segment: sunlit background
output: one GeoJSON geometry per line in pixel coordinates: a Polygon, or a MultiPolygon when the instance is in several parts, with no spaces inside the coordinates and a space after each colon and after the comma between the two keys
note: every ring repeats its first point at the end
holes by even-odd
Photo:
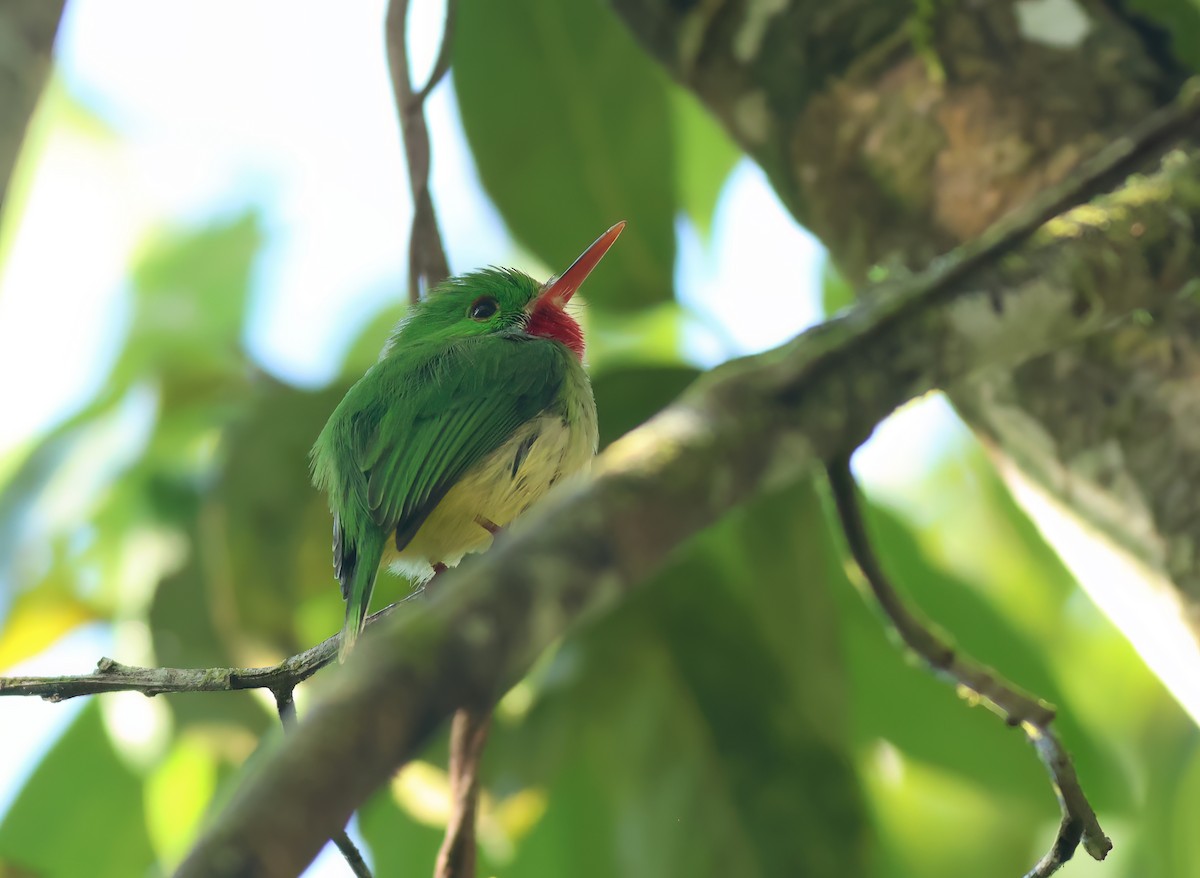
{"type": "MultiPolygon", "coordinates": [[[[72,0],[59,33],[54,75],[32,124],[0,233],[0,488],[1,674],[86,672],[102,654],[139,665],[166,661],[148,626],[160,581],[185,564],[189,527],[175,520],[116,529],[93,519],[137,461],[154,455],[169,386],[123,360],[142,333],[232,322],[249,360],[236,368],[315,394],[369,364],[386,331],[378,316],[404,302],[406,236],[411,206],[382,41],[383,0],[340,5],[72,0]],[[162,256],[204,236],[247,257],[244,314],[206,313],[207,254],[162,256]],[[186,285],[200,276],[193,306],[139,316],[136,287],[186,285]],[[26,465],[32,452],[60,441],[78,423],[31,491],[26,465]],[[108,561],[92,550],[112,531],[123,535],[108,561]]],[[[982,451],[939,396],[913,404],[884,424],[857,459],[891,566],[942,625],[1024,685],[1059,703],[1064,733],[1118,846],[1107,864],[1073,863],[1071,876],[1200,875],[1200,847],[1171,833],[1176,818],[1200,805],[1200,760],[1194,728],[1178,704],[1050,552],[1000,483],[982,451]]],[[[1057,817],[1051,794],[1021,741],[895,656],[829,552],[830,612],[839,617],[855,766],[865,791],[880,875],[1016,874],[1052,836],[1057,817]]],[[[710,130],[718,175],[707,210],[680,210],[675,225],[675,301],[626,315],[589,312],[590,364],[598,375],[635,361],[701,367],[775,346],[819,320],[840,294],[820,245],[785,213],[760,170],[710,130]]],[[[81,715],[85,702],[1,701],[0,813],[11,828],[39,811],[84,735],[108,734],[119,770],[142,783],[146,840],[159,864],[173,865],[197,830],[209,802],[254,747],[254,737],[226,714],[213,715],[222,743],[200,732],[204,711],[249,694],[190,696],[185,720],[173,704],[134,695],[101,699],[100,712],[81,715]]],[[[449,79],[426,105],[434,147],[433,192],[453,271],[504,263],[544,276],[563,266],[544,265],[516,242],[480,184],[449,79]]],[[[550,783],[484,805],[484,853],[498,869],[520,857],[524,839],[547,834],[559,789],[550,783]]],[[[435,838],[445,812],[445,780],[433,758],[404,771],[386,794],[392,809],[435,838]]],[[[316,640],[337,630],[341,610],[331,578],[327,594],[295,607],[295,636],[316,640]]],[[[171,448],[187,459],[188,480],[203,482],[219,457],[220,423],[171,448]]],[[[440,30],[441,5],[417,2],[412,27],[417,80],[431,63],[440,30]]],[[[245,663],[278,661],[283,640],[263,633],[243,638],[235,655],[245,663]]],[[[503,707],[520,723],[537,686],[513,692],[503,707]]],[[[345,864],[327,850],[309,875],[346,875],[345,864]]],[[[21,849],[0,823],[0,866],[21,849]]],[[[179,356],[233,356],[226,350],[199,350],[179,356]]],[[[299,467],[287,477],[304,487],[308,474],[299,467]]],[[[808,526],[822,528],[818,505],[808,526]]]]}

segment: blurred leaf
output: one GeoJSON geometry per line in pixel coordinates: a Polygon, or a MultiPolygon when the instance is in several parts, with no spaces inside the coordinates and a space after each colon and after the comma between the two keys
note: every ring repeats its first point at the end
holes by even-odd
{"type": "Polygon", "coordinates": [[[1200,836],[1194,828],[1196,815],[1200,813],[1200,748],[1193,737],[1193,745],[1188,754],[1178,754],[1182,757],[1175,764],[1176,770],[1174,777],[1178,784],[1171,806],[1165,809],[1163,815],[1169,822],[1166,834],[1170,840],[1164,852],[1173,866],[1160,874],[1187,874],[1200,860],[1200,836]]]}
{"type": "Polygon", "coordinates": [[[595,377],[592,383],[597,406],[600,429],[600,447],[602,448],[647,420],[683,391],[699,374],[697,369],[687,366],[638,366],[627,368],[614,368],[606,370],[595,377]]]}
{"type": "Polygon", "coordinates": [[[503,3],[469,0],[461,5],[454,47],[454,80],[464,128],[484,186],[516,237],[557,273],[563,271],[600,234],[620,219],[630,226],[585,287],[593,306],[631,308],[671,298],[674,261],[675,170],[672,165],[674,134],[666,79],[600,0],[565,3],[554,0],[515,0],[503,3]]]}
{"type": "Polygon", "coordinates": [[[394,790],[397,783],[403,775],[403,770],[392,784],[376,795],[358,813],[359,829],[372,854],[375,875],[382,876],[431,873],[442,838],[442,828],[421,818],[420,809],[410,805],[402,807],[394,790]]]}
{"type": "MultiPolygon", "coordinates": [[[[848,584],[840,591],[845,640],[855,681],[853,686],[859,730],[864,746],[882,737],[912,758],[958,772],[997,794],[1021,798],[1049,819],[1056,811],[1041,765],[1021,734],[984,709],[973,709],[956,695],[953,688],[916,663],[891,638],[878,610],[848,584]]],[[[1061,693],[1041,651],[970,588],[927,561],[906,526],[885,508],[871,506],[868,510],[869,527],[876,551],[899,590],[968,655],[997,669],[1007,679],[1049,701],[1061,701],[1061,693]]],[[[1111,768],[1093,739],[1069,714],[1060,714],[1056,726],[1077,761],[1111,768]]],[[[1129,789],[1121,774],[1100,770],[1087,788],[1096,807],[1128,799],[1129,789]]]]}
{"type": "MultiPolygon", "coordinates": [[[[241,666],[237,652],[237,631],[233,629],[236,613],[224,588],[229,586],[218,550],[192,552],[186,566],[163,579],[154,594],[148,618],[157,664],[169,667],[220,667],[241,666]]],[[[256,734],[272,724],[272,717],[250,692],[235,692],[174,699],[168,703],[181,728],[229,724],[256,734]]],[[[205,541],[198,529],[188,534],[193,545],[200,545],[205,541]]]]}
{"type": "Polygon", "coordinates": [[[146,243],[133,273],[134,297],[132,323],[121,354],[107,385],[110,392],[123,391],[136,382],[150,378],[160,387],[164,411],[203,409],[209,424],[217,422],[231,385],[243,383],[249,367],[241,345],[252,266],[264,240],[260,217],[253,211],[198,229],[165,229],[146,243]]]}
{"type": "Polygon", "coordinates": [[[853,286],[843,278],[831,261],[826,260],[822,275],[822,302],[823,312],[826,317],[831,316],[855,303],[856,292],[853,286]]]}
{"type": "MultiPolygon", "coordinates": [[[[0,583],[5,578],[20,573],[22,541],[28,538],[29,512],[64,464],[88,439],[87,420],[103,415],[101,411],[90,410],[79,417],[73,418],[53,430],[29,448],[27,453],[14,468],[0,488],[0,557],[8,559],[11,566],[8,572],[0,575],[0,583]]],[[[24,583],[11,583],[13,588],[24,583]]]]}
{"type": "MultiPolygon", "coordinates": [[[[255,399],[244,418],[233,424],[224,438],[224,463],[220,479],[209,501],[216,524],[206,545],[227,568],[228,595],[236,610],[238,628],[266,637],[271,646],[286,655],[310,644],[299,642],[295,635],[295,615],[298,604],[307,596],[324,592],[338,594],[331,563],[331,521],[325,498],[310,485],[308,451],[345,391],[340,385],[314,394],[272,381],[257,381],[255,399]]],[[[340,617],[330,617],[325,637],[338,629],[340,617]]]]}
{"type": "Polygon", "coordinates": [[[117,757],[101,721],[98,703],[92,700],[40,764],[0,825],[0,862],[8,862],[28,869],[45,878],[124,878],[145,874],[155,861],[146,830],[146,820],[142,800],[142,781],[117,757]]]}
{"type": "MultiPolygon", "coordinates": [[[[1153,23],[1156,37],[1169,41],[1171,55],[1194,71],[1200,71],[1200,41],[1195,36],[1200,33],[1200,9],[1194,0],[1129,0],[1126,14],[1136,13],[1153,23]]],[[[1148,23],[1144,20],[1140,23],[1145,29],[1148,23]]],[[[1141,34],[1145,40],[1147,35],[1141,34]]]]}
{"type": "Polygon", "coordinates": [[[211,752],[195,737],[184,736],[178,740],[164,759],[147,779],[145,787],[145,799],[148,831],[160,863],[166,870],[172,870],[181,862],[194,840],[217,784],[217,768],[211,752]]]}
{"type": "Polygon", "coordinates": [[[63,589],[44,588],[34,592],[26,592],[18,596],[8,614],[0,631],[0,672],[40,652],[80,625],[97,618],[95,610],[63,589]]]}
{"type": "Polygon", "coordinates": [[[60,76],[52,69],[24,135],[4,200],[4,209],[0,217],[0,269],[5,264],[17,235],[36,176],[41,158],[52,147],[78,148],[79,142],[84,142],[93,150],[117,144],[111,126],[69,90],[60,76]]]}
{"type": "Polygon", "coordinates": [[[532,708],[517,720],[502,712],[486,762],[490,790],[499,795],[538,785],[549,793],[547,812],[517,849],[510,875],[575,874],[573,863],[589,863],[584,874],[633,876],[710,875],[865,875],[866,851],[861,802],[846,746],[846,707],[835,633],[829,622],[832,603],[821,575],[820,512],[807,485],[760,500],[694,540],[681,556],[631,601],[564,644],[551,663],[530,679],[536,691],[532,708]]]}
{"type": "Polygon", "coordinates": [[[101,586],[92,593],[93,603],[113,605],[128,597],[144,603],[141,593],[131,594],[123,576],[129,537],[141,528],[186,527],[197,511],[200,483],[211,463],[210,449],[223,423],[235,415],[244,402],[249,370],[240,343],[252,261],[262,239],[255,214],[247,214],[197,231],[167,233],[147,244],[134,278],[134,318],[121,355],[100,396],[41,440],[10,477],[0,498],[0,554],[20,558],[23,539],[35,550],[57,538],[78,542],[86,530],[87,556],[76,560],[76,576],[97,578],[101,586]],[[115,427],[122,430],[126,456],[116,461],[110,448],[88,460],[84,477],[105,480],[81,493],[79,515],[67,532],[49,535],[24,533],[31,508],[45,496],[52,479],[79,455],[95,451],[87,444],[115,427]],[[149,423],[147,441],[122,418],[139,405],[149,423]]]}
{"type": "Polygon", "coordinates": [[[583,311],[583,324],[587,341],[587,358],[591,375],[596,376],[611,368],[640,364],[682,365],[686,362],[681,351],[683,334],[687,324],[695,322],[695,317],[681,308],[674,300],[638,310],[617,312],[600,309],[583,311]]]}
{"type": "MultiPolygon", "coordinates": [[[[1043,825],[1032,819],[1028,809],[988,788],[970,783],[959,774],[898,756],[885,744],[874,753],[884,765],[869,777],[882,846],[888,851],[891,869],[883,874],[894,875],[893,868],[914,878],[956,878],[965,874],[1003,878],[1022,875],[1045,851],[1039,848],[1042,825],[1057,827],[1057,819],[1050,818],[1043,825]]],[[[1048,785],[1045,791],[1048,801],[1054,801],[1048,785]]]]}
{"type": "Polygon", "coordinates": [[[677,86],[672,86],[670,92],[677,158],[675,162],[676,184],[682,206],[701,235],[708,236],[717,201],[726,181],[742,153],[716,121],[700,103],[694,94],[677,86]]]}

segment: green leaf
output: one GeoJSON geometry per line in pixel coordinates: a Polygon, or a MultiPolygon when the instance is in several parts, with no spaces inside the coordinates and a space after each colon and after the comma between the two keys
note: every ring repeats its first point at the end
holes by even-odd
{"type": "Polygon", "coordinates": [[[145,253],[133,272],[134,296],[134,321],[108,385],[123,389],[149,376],[163,383],[164,407],[194,405],[198,398],[219,398],[228,391],[228,383],[243,383],[246,373],[246,360],[241,342],[250,286],[250,274],[264,236],[260,217],[252,211],[199,229],[163,230],[148,243],[145,253]]]}
{"type": "MultiPolygon", "coordinates": [[[[285,655],[310,645],[295,637],[295,609],[307,596],[339,593],[333,576],[331,546],[332,522],[325,498],[310,483],[308,454],[312,444],[346,389],[340,385],[318,392],[303,391],[278,382],[260,380],[246,417],[231,425],[224,438],[225,458],[219,482],[208,502],[220,512],[220,525],[212,534],[223,546],[230,579],[239,586],[232,594],[243,627],[265,638],[285,655]]],[[[340,613],[329,618],[324,636],[334,633],[341,623],[340,613]]]]}
{"type": "Polygon", "coordinates": [[[708,236],[717,201],[725,183],[742,153],[716,121],[700,103],[694,94],[677,86],[671,86],[670,95],[675,130],[676,158],[675,162],[676,184],[682,207],[702,235],[708,236]]]}
{"type": "Polygon", "coordinates": [[[561,272],[596,238],[617,220],[628,220],[629,228],[584,289],[589,303],[603,307],[630,308],[671,298],[675,250],[673,221],[676,210],[672,112],[666,79],[607,8],[596,0],[565,3],[555,0],[468,0],[460,6],[454,49],[454,79],[463,125],[484,186],[517,239],[556,272],[561,272]]]}
{"type": "Polygon", "coordinates": [[[829,317],[854,303],[856,296],[855,288],[838,272],[832,261],[826,260],[822,276],[822,305],[824,316],[829,317]]]}
{"type": "MultiPolygon", "coordinates": [[[[1053,816],[1056,806],[1047,794],[1044,770],[1019,731],[1008,727],[986,709],[970,707],[950,686],[916,663],[892,640],[878,610],[847,583],[841,593],[844,634],[854,678],[855,709],[864,744],[883,736],[911,758],[952,770],[995,792],[1027,800],[1027,807],[1040,807],[1046,820],[1053,816]]],[[[1060,702],[1062,694],[1041,650],[966,584],[929,562],[905,524],[885,508],[869,506],[867,518],[875,550],[898,589],[966,654],[997,669],[1005,678],[1051,702],[1060,702]]],[[[1060,714],[1056,727],[1076,755],[1100,765],[1108,764],[1091,738],[1069,714],[1060,714]]],[[[1120,775],[1106,771],[1089,785],[1089,795],[1098,807],[1128,794],[1120,775]]]]}
{"type": "Polygon", "coordinates": [[[145,789],[148,830],[160,861],[165,867],[173,869],[182,861],[194,840],[217,784],[217,765],[210,747],[197,737],[184,736],[178,740],[146,780],[145,789]]]}
{"type": "Polygon", "coordinates": [[[602,448],[650,418],[681,393],[699,374],[695,368],[686,366],[645,366],[607,369],[593,379],[593,389],[596,400],[600,429],[600,444],[602,448]]]}
{"type": "Polygon", "coordinates": [[[423,822],[397,803],[390,786],[377,794],[358,812],[359,829],[372,855],[374,874],[381,876],[431,874],[442,839],[442,828],[423,822]]]}
{"type": "Polygon", "coordinates": [[[529,679],[534,704],[523,716],[499,713],[485,769],[494,795],[532,787],[545,789],[549,803],[544,817],[520,844],[507,875],[574,874],[571,863],[596,863],[594,873],[628,876],[764,875],[866,875],[867,851],[863,810],[848,748],[848,717],[836,631],[827,623],[833,606],[822,574],[820,512],[809,487],[803,486],[762,499],[702,535],[630,602],[563,645],[550,664],[529,679]]]}
{"type": "MultiPolygon", "coordinates": [[[[1129,0],[1126,16],[1137,12],[1142,27],[1148,29],[1147,25],[1154,25],[1154,37],[1169,41],[1170,55],[1194,71],[1200,71],[1200,41],[1195,36],[1200,33],[1200,9],[1195,0],[1129,0]]],[[[1143,33],[1140,37],[1145,41],[1148,37],[1143,33]]],[[[1166,53],[1164,45],[1161,50],[1166,53]]]]}
{"type": "Polygon", "coordinates": [[[33,773],[0,827],[0,869],[10,864],[47,878],[125,878],[144,874],[156,862],[146,829],[141,780],[124,764],[113,749],[101,719],[99,705],[91,701],[33,773]]]}

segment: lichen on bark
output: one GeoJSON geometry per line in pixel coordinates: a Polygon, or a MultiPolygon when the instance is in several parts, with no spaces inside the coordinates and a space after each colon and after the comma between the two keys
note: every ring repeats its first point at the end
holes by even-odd
{"type": "MultiPolygon", "coordinates": [[[[1053,184],[1171,97],[1182,84],[1184,69],[1146,23],[1129,17],[1120,4],[1083,0],[1076,4],[1085,21],[1070,46],[1034,34],[1014,4],[937,3],[923,10],[920,40],[912,37],[912,2],[792,2],[779,12],[753,58],[738,57],[733,42],[752,0],[683,4],[664,0],[613,0],[614,7],[645,46],[704,103],[764,168],[789,210],[827,245],[842,275],[859,286],[875,266],[915,271],[1053,184]],[[736,108],[751,95],[766,95],[768,138],[750,138],[736,108]],[[678,41],[685,32],[694,47],[685,65],[679,62],[678,41]]],[[[1200,640],[1200,493],[1190,488],[1200,476],[1200,435],[1200,305],[1185,296],[1170,306],[1009,370],[993,369],[968,381],[951,381],[951,399],[973,428],[1086,521],[1176,585],[1200,640]]],[[[1195,237],[1149,252],[1153,237],[1130,225],[1121,233],[1123,207],[1161,195],[1162,179],[1126,188],[1100,219],[1082,212],[1043,234],[1087,234],[1101,257],[1080,276],[1064,276],[1061,266],[1043,285],[1042,295],[1054,296],[1056,282],[1097,287],[1125,281],[1121,265],[1096,273],[1105,260],[1128,260],[1183,286],[1195,237]],[[1117,258],[1111,245],[1118,232],[1126,238],[1117,258]]],[[[1165,196],[1180,203],[1193,201],[1195,180],[1179,180],[1165,196]]]]}

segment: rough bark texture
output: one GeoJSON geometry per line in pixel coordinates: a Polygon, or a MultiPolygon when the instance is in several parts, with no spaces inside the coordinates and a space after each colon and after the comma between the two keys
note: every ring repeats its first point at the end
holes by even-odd
{"type": "MultiPolygon", "coordinates": [[[[766,354],[727,364],[707,375],[674,404],[605,451],[593,481],[547,500],[479,559],[447,574],[434,597],[412,613],[397,614],[368,636],[292,735],[257,765],[177,873],[178,878],[297,875],[361,802],[416,751],[455,708],[487,706],[526,671],[538,654],[579,618],[609,608],[644,580],[679,543],[759,491],[791,481],[816,465],[846,455],[896,406],[916,395],[987,368],[1008,368],[1097,331],[1136,310],[1165,308],[1177,300],[1183,278],[1200,272],[1200,251],[1191,245],[1200,214],[1200,157],[1176,154],[1153,176],[1132,180],[1118,192],[1051,222],[1019,248],[984,241],[965,259],[955,258],[766,354]]],[[[1195,119],[1199,94],[1189,103],[1188,118],[1195,119]]]]}
{"type": "MultiPolygon", "coordinates": [[[[1119,0],[1063,0],[1048,20],[1029,17],[1046,4],[883,0],[611,0],[638,38],[682,83],[695,91],[768,174],[795,216],[826,243],[844,276],[859,283],[872,266],[909,271],[978,232],[1120,135],[1176,91],[1184,74],[1169,53],[1167,35],[1128,15],[1119,0]]],[[[1200,636],[1200,493],[1194,489],[1200,474],[1200,306],[1187,299],[1151,319],[1130,322],[1007,371],[993,370],[952,386],[951,397],[965,418],[1029,475],[1174,585],[1194,633],[1200,636]]],[[[1045,295],[1062,295],[1047,281],[1045,295]]]]}
{"type": "Polygon", "coordinates": [[[50,69],[51,51],[66,0],[7,0],[0,8],[0,211],[6,204],[9,180],[23,141],[26,128],[50,69]]]}

